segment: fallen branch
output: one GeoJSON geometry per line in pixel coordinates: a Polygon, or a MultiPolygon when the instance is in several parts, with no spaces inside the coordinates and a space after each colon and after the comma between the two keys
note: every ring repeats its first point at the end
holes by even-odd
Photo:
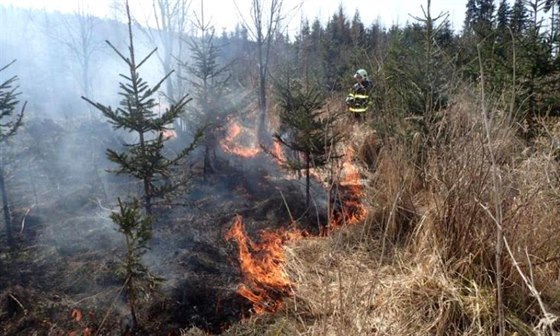
{"type": "Polygon", "coordinates": [[[15,296],[10,293],[7,295],[16,303],[17,303],[22,310],[25,316],[26,314],[27,316],[27,310],[22,304],[15,296]]]}

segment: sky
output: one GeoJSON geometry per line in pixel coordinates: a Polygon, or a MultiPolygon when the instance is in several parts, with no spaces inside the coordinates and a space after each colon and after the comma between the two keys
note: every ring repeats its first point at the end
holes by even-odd
{"type": "MultiPolygon", "coordinates": [[[[289,0],[283,0],[283,7],[291,30],[297,30],[301,17],[305,17],[312,21],[317,17],[324,23],[335,13],[341,4],[349,18],[352,18],[357,9],[363,23],[367,26],[375,22],[379,22],[385,27],[389,27],[394,24],[401,25],[414,21],[411,16],[423,17],[422,5],[425,9],[428,0],[289,0]]],[[[110,17],[113,3],[123,2],[125,0],[0,0],[0,4],[51,10],[57,10],[63,12],[74,12],[80,2],[90,12],[94,15],[102,17],[110,17]]],[[[239,10],[248,18],[249,11],[252,0],[204,0],[205,17],[209,18],[216,29],[232,31],[237,23],[241,22],[239,10]]],[[[467,0],[431,0],[431,11],[433,17],[441,13],[447,13],[453,27],[457,32],[462,27],[467,0]]],[[[131,9],[134,15],[145,17],[146,14],[139,14],[151,10],[152,0],[130,0],[131,9]]],[[[200,0],[191,0],[191,8],[199,13],[200,5],[200,0]]]]}

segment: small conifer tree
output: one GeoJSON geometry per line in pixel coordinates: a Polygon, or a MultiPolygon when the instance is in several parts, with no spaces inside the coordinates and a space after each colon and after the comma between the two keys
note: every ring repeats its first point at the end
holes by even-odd
{"type": "Polygon", "coordinates": [[[281,124],[284,131],[281,133],[277,132],[272,136],[281,144],[296,153],[295,157],[286,159],[283,165],[287,170],[296,171],[304,171],[306,179],[306,207],[310,204],[310,169],[321,167],[338,158],[334,150],[344,135],[335,129],[334,124],[336,117],[325,115],[321,109],[324,104],[324,97],[317,85],[305,84],[288,74],[276,86],[276,93],[281,110],[280,115],[281,124]]]}
{"type": "Polygon", "coordinates": [[[122,267],[119,273],[125,281],[125,288],[128,304],[130,309],[132,320],[132,328],[139,329],[138,316],[138,304],[141,299],[141,294],[147,294],[157,286],[162,279],[152,274],[142,262],[142,256],[148,251],[148,243],[152,236],[151,226],[152,222],[152,218],[141,213],[138,200],[134,199],[130,204],[123,203],[120,198],[118,198],[119,212],[113,212],[110,216],[114,223],[118,226],[117,230],[124,235],[126,246],[126,253],[122,263],[122,267]]]}
{"type": "Polygon", "coordinates": [[[204,134],[201,140],[201,144],[204,148],[204,160],[203,169],[204,175],[214,172],[216,156],[215,151],[219,141],[225,134],[226,123],[239,107],[244,99],[234,96],[230,82],[230,64],[220,64],[219,56],[222,52],[221,48],[215,41],[214,29],[205,25],[203,16],[196,26],[200,32],[200,37],[191,39],[188,44],[192,53],[192,64],[182,63],[192,77],[189,81],[194,91],[194,104],[189,107],[189,112],[187,116],[187,123],[193,126],[195,132],[199,129],[204,129],[204,134]]]}
{"type": "Polygon", "coordinates": [[[123,129],[138,136],[138,142],[126,145],[127,151],[119,152],[110,149],[106,150],[108,158],[120,166],[114,171],[118,174],[127,174],[142,181],[143,189],[144,208],[148,214],[152,214],[153,201],[157,198],[163,198],[169,195],[179,187],[181,183],[171,184],[171,168],[176,165],[194,149],[201,133],[196,133],[192,143],[169,160],[164,154],[164,143],[170,138],[164,137],[164,133],[183,112],[186,105],[191,99],[186,95],[167,108],[163,114],[159,115],[155,109],[158,104],[155,97],[162,84],[172,73],[168,73],[152,88],[139,75],[138,70],[154,53],[157,49],[152,50],[145,58],[137,62],[134,48],[131,16],[127,1],[126,6],[128,18],[129,46],[129,56],[125,56],[120,52],[108,41],[106,42],[120,57],[127,64],[129,75],[120,74],[125,81],[120,83],[120,90],[119,94],[123,97],[119,106],[115,109],[100,103],[96,103],[85,97],[81,97],[102,112],[115,129],[123,129]]]}
{"type": "MultiPolygon", "coordinates": [[[[18,80],[17,76],[13,76],[0,84],[0,146],[0,150],[4,150],[2,145],[6,143],[10,137],[16,134],[18,129],[22,124],[23,116],[26,104],[24,103],[19,114],[13,115],[19,102],[17,96],[21,93],[17,92],[18,88],[14,83],[18,80]]],[[[14,248],[14,244],[11,227],[11,218],[9,206],[9,201],[6,189],[3,157],[6,156],[2,154],[0,158],[0,192],[2,195],[3,214],[8,247],[14,248]]],[[[0,69],[0,73],[16,61],[15,60],[0,69]]]]}

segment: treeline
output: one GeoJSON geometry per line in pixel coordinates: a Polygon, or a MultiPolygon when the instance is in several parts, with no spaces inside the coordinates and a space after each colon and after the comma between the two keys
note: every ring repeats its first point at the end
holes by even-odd
{"type": "MultiPolygon", "coordinates": [[[[257,62],[258,46],[270,42],[271,51],[266,64],[268,74],[274,74],[290,63],[303,78],[318,83],[322,89],[332,92],[345,91],[352,82],[351,74],[359,67],[367,69],[375,83],[378,106],[397,103],[406,112],[422,114],[433,106],[445,106],[457,81],[479,81],[483,75],[488,91],[498,95],[505,93],[516,97],[516,111],[533,115],[559,112],[558,86],[559,2],[551,0],[514,1],[468,0],[465,6],[466,17],[460,32],[455,31],[444,13],[432,13],[427,4],[418,4],[425,9],[425,15],[404,26],[385,27],[377,22],[367,25],[361,20],[360,13],[348,14],[341,8],[325,23],[303,18],[297,35],[288,37],[281,29],[281,22],[266,34],[261,42],[257,41],[253,22],[241,22],[233,32],[222,31],[211,42],[222,50],[216,62],[230,65],[231,82],[252,90],[259,85],[261,63],[257,62]]],[[[0,41],[6,48],[4,64],[16,58],[26,95],[63,93],[72,103],[79,103],[78,95],[71,95],[60,84],[75,82],[81,94],[94,94],[102,98],[108,94],[101,89],[107,86],[99,72],[109,60],[112,67],[117,62],[104,45],[103,40],[116,34],[119,42],[123,40],[125,27],[116,21],[103,20],[80,13],[69,15],[41,13],[2,7],[0,14],[12,28],[21,27],[31,52],[24,53],[15,38],[17,33],[6,34],[0,41]],[[27,80],[28,61],[45,71],[35,72],[34,81],[27,80]],[[53,90],[38,90],[39,85],[53,90]],[[37,38],[37,34],[43,34],[46,39],[37,38]]],[[[195,24],[188,24],[190,13],[186,10],[180,14],[169,12],[169,26],[142,28],[144,23],[136,20],[135,28],[144,32],[136,34],[147,48],[156,47],[164,74],[173,69],[177,72],[164,89],[169,97],[180,96],[193,90],[192,84],[177,77],[188,77],[187,64],[195,62],[187,43],[201,34],[195,24]]],[[[164,1],[162,6],[172,7],[181,1],[164,1]]],[[[205,31],[213,31],[214,27],[206,23],[205,31]]],[[[49,96],[43,100],[60,101],[49,96]]],[[[269,90],[273,81],[265,81],[269,90]]]]}
{"type": "MultiPolygon", "coordinates": [[[[351,76],[356,68],[367,68],[376,85],[377,105],[399,106],[406,113],[423,114],[435,107],[445,106],[459,82],[475,83],[484,80],[487,93],[505,97],[515,97],[515,112],[528,117],[550,113],[558,114],[560,106],[558,92],[560,64],[558,53],[559,44],[558,31],[560,25],[559,2],[550,0],[517,0],[512,4],[505,0],[469,0],[465,7],[466,16],[461,32],[454,31],[445,13],[432,13],[424,3],[425,15],[402,27],[384,27],[377,22],[366,27],[357,11],[352,17],[341,8],[323,25],[317,18],[311,22],[304,18],[299,33],[291,39],[279,32],[274,37],[274,51],[270,71],[272,75],[288,64],[294,65],[301,76],[316,81],[322,88],[334,92],[346,90],[352,82],[351,76]]],[[[233,33],[223,33],[220,41],[224,46],[224,56],[229,61],[236,60],[233,75],[248,85],[257,72],[250,58],[255,45],[250,39],[246,29],[240,26],[233,33]]]]}

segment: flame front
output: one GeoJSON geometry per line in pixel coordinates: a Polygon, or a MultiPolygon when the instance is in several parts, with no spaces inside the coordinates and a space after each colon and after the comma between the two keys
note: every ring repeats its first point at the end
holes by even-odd
{"type": "MultiPolygon", "coordinates": [[[[252,241],[244,231],[244,227],[241,216],[237,215],[234,219],[231,227],[225,235],[226,240],[235,240],[238,246],[238,258],[243,279],[236,292],[253,304],[253,313],[276,312],[283,307],[283,298],[293,295],[292,283],[282,266],[285,260],[283,252],[283,244],[288,241],[296,240],[308,234],[298,230],[289,230],[281,229],[274,231],[270,230],[260,231],[259,242],[252,241]]],[[[326,235],[333,230],[341,226],[357,223],[365,218],[367,211],[360,201],[363,196],[359,170],[352,164],[352,152],[348,149],[345,155],[346,159],[342,164],[340,179],[336,182],[338,186],[337,197],[340,202],[338,209],[332,213],[331,219],[320,234],[326,235]]],[[[235,137],[238,133],[232,132],[231,136],[235,137]]],[[[274,146],[272,151],[276,152],[274,146]]]]}
{"type": "Polygon", "coordinates": [[[356,224],[363,220],[367,215],[367,211],[360,200],[365,196],[360,181],[360,173],[356,166],[352,163],[353,153],[352,148],[348,147],[345,150],[344,161],[342,164],[340,178],[338,182],[338,186],[334,192],[334,199],[340,200],[340,204],[335,202],[339,206],[333,205],[333,212],[330,221],[321,234],[326,235],[333,230],[341,226],[356,224]]]}
{"type": "Polygon", "coordinates": [[[172,139],[177,137],[176,132],[172,129],[165,129],[161,132],[164,139],[172,139]]]}
{"type": "Polygon", "coordinates": [[[282,307],[282,297],[293,295],[290,281],[282,266],[285,260],[282,247],[284,242],[296,239],[302,235],[298,232],[281,230],[275,231],[261,231],[260,236],[260,242],[255,242],[248,238],[244,231],[244,227],[241,216],[237,215],[234,219],[232,226],[225,236],[226,240],[236,240],[238,247],[238,257],[243,278],[243,282],[236,292],[253,303],[253,309],[255,313],[274,312],[282,307]]]}
{"type": "Polygon", "coordinates": [[[227,131],[226,135],[220,142],[222,147],[225,152],[237,155],[244,158],[248,158],[255,157],[261,150],[257,147],[242,147],[237,143],[236,138],[240,135],[242,130],[240,125],[236,122],[232,122],[230,126],[227,131]]]}
{"type": "Polygon", "coordinates": [[[281,165],[282,163],[286,161],[286,158],[282,149],[282,145],[278,141],[274,141],[272,145],[272,147],[271,152],[273,157],[277,164],[281,165]]]}

